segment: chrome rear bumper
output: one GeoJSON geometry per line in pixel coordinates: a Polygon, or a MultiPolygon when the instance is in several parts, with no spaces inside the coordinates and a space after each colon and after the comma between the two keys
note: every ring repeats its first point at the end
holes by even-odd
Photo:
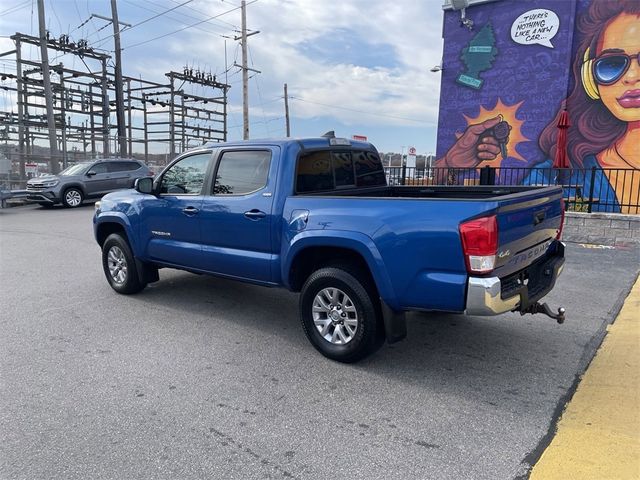
{"type": "Polygon", "coordinates": [[[499,278],[495,277],[482,278],[470,277],[468,281],[468,287],[467,300],[465,314],[470,315],[477,315],[484,316],[495,315],[516,309],[520,302],[520,295],[504,300],[501,297],[501,283],[499,278]]]}
{"type": "Polygon", "coordinates": [[[564,267],[564,246],[560,245],[555,254],[545,259],[536,267],[545,270],[545,282],[542,289],[534,295],[529,293],[527,286],[523,285],[518,292],[506,298],[502,298],[502,286],[501,279],[497,277],[469,277],[468,281],[465,314],[469,315],[486,316],[496,315],[515,310],[526,309],[532,303],[543,297],[554,287],[556,279],[560,276],[564,267]]]}

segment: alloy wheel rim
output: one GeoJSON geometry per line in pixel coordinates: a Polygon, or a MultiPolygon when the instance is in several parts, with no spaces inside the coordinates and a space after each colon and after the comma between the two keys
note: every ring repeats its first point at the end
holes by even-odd
{"type": "Polygon", "coordinates": [[[121,248],[117,246],[112,246],[109,250],[107,257],[109,272],[112,279],[116,284],[122,284],[126,281],[128,270],[126,259],[121,248]]]}
{"type": "Polygon", "coordinates": [[[79,192],[75,190],[70,190],[72,191],[67,192],[65,196],[65,198],[67,202],[70,206],[74,206],[74,207],[79,205],[81,201],[81,196],[79,192]]]}
{"type": "Polygon", "coordinates": [[[359,322],[356,308],[350,297],[343,291],[334,287],[328,287],[318,292],[313,301],[312,309],[314,325],[321,336],[327,341],[335,345],[344,345],[350,342],[354,337],[357,331],[359,322]]]}

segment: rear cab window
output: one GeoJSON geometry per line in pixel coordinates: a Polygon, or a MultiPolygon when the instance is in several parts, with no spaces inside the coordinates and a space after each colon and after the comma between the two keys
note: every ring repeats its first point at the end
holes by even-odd
{"type": "Polygon", "coordinates": [[[376,152],[360,150],[331,150],[327,149],[309,152],[301,154],[298,160],[296,172],[296,186],[295,190],[297,194],[324,192],[348,188],[386,186],[386,180],[382,163],[376,152]]]}

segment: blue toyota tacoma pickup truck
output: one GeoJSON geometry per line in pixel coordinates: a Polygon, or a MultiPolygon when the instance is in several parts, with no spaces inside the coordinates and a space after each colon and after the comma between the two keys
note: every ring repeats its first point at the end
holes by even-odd
{"type": "Polygon", "coordinates": [[[464,313],[470,315],[495,315],[511,311],[546,314],[563,322],[564,309],[555,314],[538,301],[552,289],[564,265],[564,247],[560,240],[563,221],[562,189],[558,187],[508,186],[388,186],[378,153],[372,144],[327,136],[318,138],[253,141],[207,145],[179,156],[156,177],[137,180],[134,189],[107,194],[96,206],[93,233],[102,250],[103,270],[111,287],[118,293],[131,294],[141,291],[149,283],[159,281],[159,268],[175,268],[300,292],[299,310],[302,326],[310,342],[325,356],[343,362],[354,362],[377,350],[385,340],[395,343],[406,335],[405,312],[413,310],[464,313]]]}

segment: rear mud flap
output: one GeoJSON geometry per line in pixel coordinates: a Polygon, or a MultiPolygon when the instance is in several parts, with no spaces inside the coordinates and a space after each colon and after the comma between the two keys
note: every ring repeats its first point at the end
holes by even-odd
{"type": "Polygon", "coordinates": [[[380,300],[387,343],[391,344],[400,341],[406,337],[407,333],[405,313],[403,312],[397,312],[393,310],[381,299],[380,300]]]}

